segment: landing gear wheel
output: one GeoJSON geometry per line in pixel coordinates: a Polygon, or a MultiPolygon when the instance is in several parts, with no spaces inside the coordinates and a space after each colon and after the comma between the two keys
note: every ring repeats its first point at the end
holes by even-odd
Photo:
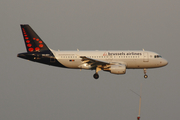
{"type": "Polygon", "coordinates": [[[144,75],[144,78],[147,79],[148,77],[148,75],[144,75]]]}
{"type": "Polygon", "coordinates": [[[93,75],[94,79],[98,79],[99,77],[100,76],[96,73],[93,75]]]}
{"type": "Polygon", "coordinates": [[[146,71],[147,73],[146,68],[144,68],[144,78],[147,79],[148,78],[148,74],[147,76],[146,71]]]}

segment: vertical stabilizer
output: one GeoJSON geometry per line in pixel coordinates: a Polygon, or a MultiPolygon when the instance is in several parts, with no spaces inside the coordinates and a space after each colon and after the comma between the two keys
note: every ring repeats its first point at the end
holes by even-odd
{"type": "Polygon", "coordinates": [[[46,50],[50,50],[49,49],[46,45],[42,40],[29,25],[25,24],[27,25],[21,25],[21,28],[24,39],[25,45],[28,53],[29,52],[41,52],[46,50]]]}

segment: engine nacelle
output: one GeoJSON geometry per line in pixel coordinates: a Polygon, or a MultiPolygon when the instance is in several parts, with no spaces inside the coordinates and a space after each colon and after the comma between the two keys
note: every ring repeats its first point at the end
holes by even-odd
{"type": "Polygon", "coordinates": [[[125,74],[126,72],[126,66],[124,65],[111,65],[110,69],[109,67],[111,73],[116,74],[125,74]]]}

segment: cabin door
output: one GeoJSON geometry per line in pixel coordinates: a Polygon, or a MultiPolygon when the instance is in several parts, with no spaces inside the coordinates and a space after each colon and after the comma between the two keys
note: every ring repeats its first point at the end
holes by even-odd
{"type": "Polygon", "coordinates": [[[145,52],[143,54],[143,62],[148,62],[149,61],[148,54],[149,53],[145,52]]]}

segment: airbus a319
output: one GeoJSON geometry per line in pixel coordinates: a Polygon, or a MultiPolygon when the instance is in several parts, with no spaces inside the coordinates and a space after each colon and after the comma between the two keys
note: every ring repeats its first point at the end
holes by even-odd
{"type": "Polygon", "coordinates": [[[95,74],[92,76],[96,79],[100,78],[98,73],[100,70],[107,71],[113,74],[118,74],[116,75],[124,74],[126,73],[126,69],[143,69],[144,71],[144,78],[148,78],[148,76],[146,73],[146,69],[153,68],[157,68],[165,66],[168,64],[168,61],[163,58],[162,57],[162,56],[154,52],[142,50],[128,51],[130,50],[125,50],[118,51],[120,50],[110,51],[105,50],[103,51],[78,51],[80,50],[74,51],[56,51],[49,48],[35,32],[29,25],[25,24],[26,25],[21,25],[21,28],[26,48],[27,52],[17,54],[18,57],[32,61],[41,63],[58,67],[76,69],[80,69],[95,70],[95,74]]]}

